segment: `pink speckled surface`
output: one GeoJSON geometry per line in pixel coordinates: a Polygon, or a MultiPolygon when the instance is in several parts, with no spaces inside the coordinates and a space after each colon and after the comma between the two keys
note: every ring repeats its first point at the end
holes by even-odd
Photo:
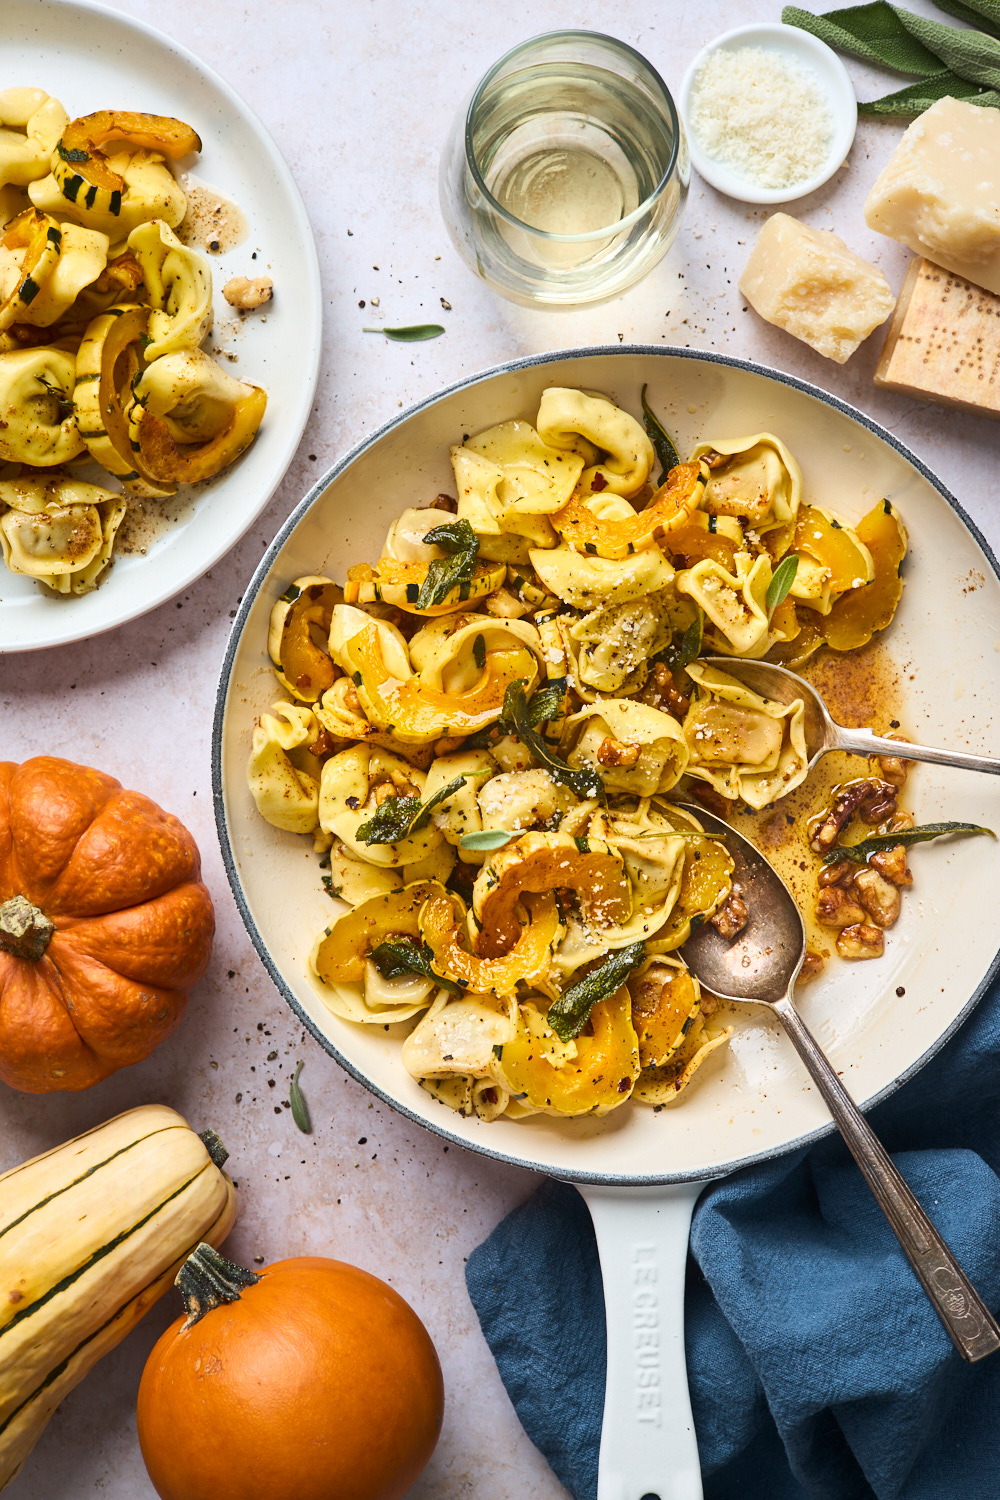
{"type": "MultiPolygon", "coordinates": [[[[305,197],[315,229],[326,292],[325,356],[314,414],[294,462],[268,509],[232,553],[179,598],[110,635],[68,649],[0,658],[0,754],[15,761],[43,751],[94,764],[144,791],[184,819],[199,840],[220,923],[215,957],[179,1031],[154,1057],[80,1096],[33,1098],[0,1088],[0,1165],[6,1167],[135,1104],[159,1099],[223,1135],[240,1188],[240,1218],[226,1248],[237,1260],[318,1252],[354,1261],[390,1281],[423,1317],[442,1355],[448,1400],[443,1439],[412,1500],[469,1500],[488,1495],[553,1500],[565,1494],[521,1430],[481,1337],[463,1285],[463,1257],[535,1183],[531,1175],[451,1150],[375,1101],[297,1029],[251,950],[228,890],[218,851],[210,797],[209,741],[216,684],[232,613],[267,540],[319,473],[366,432],[441,385],[512,356],[591,343],[665,342],[756,358],[823,386],[872,413],[938,471],[992,540],[999,540],[990,495],[998,428],[988,421],[875,391],[870,380],[882,342],[878,332],[845,368],[829,363],[746,311],[735,285],[765,210],[732,204],[695,179],[683,230],[668,257],[648,280],[616,304],[576,314],[537,314],[498,300],[459,263],[437,214],[437,155],[457,101],[497,56],[523,37],[565,25],[608,31],[637,46],[676,87],[691,56],[714,34],[747,21],[779,19],[780,5],[769,0],[721,0],[710,6],[510,0],[503,6],[422,0],[279,0],[251,11],[235,0],[175,0],[168,10],[150,0],[132,0],[116,8],[164,28],[218,70],[244,97],[274,135],[305,197]],[[378,297],[377,322],[442,321],[448,334],[432,343],[399,346],[360,331],[378,297]],[[299,1057],[316,1132],[305,1138],[280,1105],[299,1057]]],[[[13,1500],[146,1500],[152,1496],[135,1437],[134,1396],[147,1350],[178,1309],[172,1295],[65,1401],[9,1494],[13,1500]]],[[[790,210],[820,228],[833,228],[900,286],[908,252],[867,230],[860,211],[864,196],[901,132],[898,123],[863,121],[848,163],[827,187],[790,210]]],[[[862,95],[884,91],[884,79],[849,63],[862,95]]]]}

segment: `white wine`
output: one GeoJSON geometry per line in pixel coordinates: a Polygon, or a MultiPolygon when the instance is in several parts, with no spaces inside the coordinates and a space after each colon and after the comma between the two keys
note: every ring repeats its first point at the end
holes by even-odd
{"type": "Polygon", "coordinates": [[[535,152],[515,164],[506,177],[494,190],[497,201],[522,223],[548,233],[564,235],[586,234],[618,224],[625,212],[626,192],[616,170],[599,156],[582,149],[552,147],[535,152]]]}

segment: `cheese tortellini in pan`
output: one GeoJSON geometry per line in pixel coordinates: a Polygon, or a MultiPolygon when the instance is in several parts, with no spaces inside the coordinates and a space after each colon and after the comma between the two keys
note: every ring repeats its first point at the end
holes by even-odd
{"type": "Polygon", "coordinates": [[[687,670],[696,687],[682,728],[690,755],[687,769],[692,776],[707,781],[727,800],[741,799],[754,808],[762,808],[804,781],[808,766],[802,698],[787,705],[765,699],[716,668],[703,663],[692,663],[687,670]]]}

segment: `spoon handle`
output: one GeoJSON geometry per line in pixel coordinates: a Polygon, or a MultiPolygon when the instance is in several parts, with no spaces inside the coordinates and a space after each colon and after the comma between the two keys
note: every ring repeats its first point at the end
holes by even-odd
{"type": "Polygon", "coordinates": [[[966,1360],[974,1362],[1000,1349],[1000,1328],[839,1079],[824,1053],[787,996],[772,1005],[821,1093],[841,1133],[955,1347],[966,1360]]]}
{"type": "Polygon", "coordinates": [[[982,756],[960,751],[943,750],[878,736],[869,729],[849,729],[836,724],[837,743],[833,748],[864,756],[883,755],[936,763],[1000,776],[1000,758],[982,756]]]}

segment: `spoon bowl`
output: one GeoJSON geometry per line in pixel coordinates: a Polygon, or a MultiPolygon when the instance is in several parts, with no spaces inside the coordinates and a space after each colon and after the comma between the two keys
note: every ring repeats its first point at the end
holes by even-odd
{"type": "Polygon", "coordinates": [[[734,860],[733,887],[748,908],[747,922],[731,941],[708,922],[694,932],[680,950],[690,970],[710,993],[730,1003],[766,1004],[777,1015],[830,1110],[832,1116],[955,1347],[968,1361],[976,1361],[1000,1349],[1000,1328],[889,1157],[791,1001],[794,986],[806,954],[806,937],[802,918],[786,885],[758,849],[732,826],[700,808],[688,807],[709,834],[723,842],[734,860]]]}

